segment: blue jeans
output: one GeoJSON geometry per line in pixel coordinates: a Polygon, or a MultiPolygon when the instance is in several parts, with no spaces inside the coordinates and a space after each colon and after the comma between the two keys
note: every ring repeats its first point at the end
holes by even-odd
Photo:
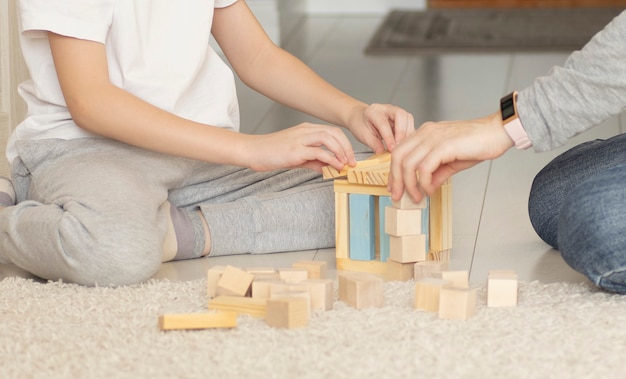
{"type": "Polygon", "coordinates": [[[557,157],[538,173],[534,180],[529,197],[529,216],[534,229],[543,240],[560,251],[564,259],[571,267],[587,276],[591,281],[604,290],[626,294],[626,133],[607,140],[597,140],[584,143],[569,150],[557,157]]]}

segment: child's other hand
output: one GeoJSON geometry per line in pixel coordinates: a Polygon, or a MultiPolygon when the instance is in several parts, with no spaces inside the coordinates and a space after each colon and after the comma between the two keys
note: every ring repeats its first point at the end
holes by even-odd
{"type": "Polygon", "coordinates": [[[248,152],[250,155],[248,168],[258,171],[266,171],[284,168],[308,168],[320,172],[324,166],[329,165],[339,170],[346,165],[354,166],[356,162],[350,141],[340,128],[331,126],[308,123],[304,123],[293,127],[273,133],[265,135],[254,136],[248,152]]]}
{"type": "Polygon", "coordinates": [[[413,115],[403,109],[393,105],[385,104],[372,104],[364,108],[357,111],[349,128],[352,133],[358,140],[371,148],[376,153],[380,153],[386,150],[393,151],[396,145],[415,130],[413,115]]]}

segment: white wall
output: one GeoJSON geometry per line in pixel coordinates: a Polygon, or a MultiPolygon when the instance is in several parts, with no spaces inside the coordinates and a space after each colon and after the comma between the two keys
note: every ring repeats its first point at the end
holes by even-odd
{"type": "MultiPolygon", "coordinates": [[[[366,13],[385,13],[392,9],[413,9],[422,10],[426,9],[426,0],[306,0],[306,5],[305,12],[309,14],[336,14],[349,13],[353,14],[366,13]]],[[[291,0],[282,0],[286,2],[291,0]]]]}

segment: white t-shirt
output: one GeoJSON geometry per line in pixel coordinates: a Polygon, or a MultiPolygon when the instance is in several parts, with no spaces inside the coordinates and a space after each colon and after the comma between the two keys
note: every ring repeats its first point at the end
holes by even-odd
{"type": "Polygon", "coordinates": [[[68,110],[58,82],[47,38],[47,31],[76,38],[105,43],[110,80],[115,85],[160,108],[190,120],[239,131],[239,111],[233,73],[211,47],[209,42],[214,9],[231,5],[238,0],[64,0],[60,1],[40,0],[19,0],[20,38],[23,54],[32,78],[19,86],[19,92],[29,106],[27,116],[10,137],[6,152],[10,162],[19,155],[14,146],[18,140],[55,138],[70,139],[92,135],[79,127],[73,121],[68,110]]]}

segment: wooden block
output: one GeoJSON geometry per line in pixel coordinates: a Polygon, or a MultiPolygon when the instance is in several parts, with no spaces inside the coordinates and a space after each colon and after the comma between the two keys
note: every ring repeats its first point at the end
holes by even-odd
{"type": "Polygon", "coordinates": [[[207,272],[207,294],[209,298],[215,297],[217,293],[217,285],[220,278],[222,274],[226,268],[226,266],[212,266],[207,272]]]}
{"type": "Polygon", "coordinates": [[[416,282],[415,291],[415,308],[418,309],[430,312],[439,312],[439,307],[440,292],[442,288],[451,287],[452,283],[442,279],[430,278],[426,278],[416,282]]]}
{"type": "Polygon", "coordinates": [[[215,313],[176,314],[164,314],[159,317],[159,328],[162,330],[184,330],[197,329],[220,328],[233,328],[237,326],[237,313],[231,312],[217,312],[215,313]]]}
{"type": "Polygon", "coordinates": [[[445,270],[440,272],[441,279],[451,281],[453,287],[462,288],[469,288],[469,275],[468,271],[464,270],[459,270],[451,271],[445,270]]]}
{"type": "Polygon", "coordinates": [[[301,298],[306,300],[306,315],[309,320],[311,313],[311,295],[310,291],[307,286],[304,290],[300,291],[290,291],[274,293],[271,295],[270,299],[285,298],[301,298]]]}
{"type": "Polygon", "coordinates": [[[336,249],[336,258],[349,258],[349,222],[348,193],[335,193],[335,227],[336,249]]]}
{"type": "Polygon", "coordinates": [[[377,196],[391,196],[386,186],[381,186],[362,184],[356,184],[350,183],[346,180],[340,179],[335,179],[334,182],[334,192],[337,193],[360,194],[365,194],[377,196]]]}
{"type": "Polygon", "coordinates": [[[238,314],[244,314],[259,318],[265,318],[266,314],[267,299],[263,299],[247,297],[233,296],[218,296],[208,301],[208,309],[229,312],[234,312],[238,314]]]}
{"type": "Polygon", "coordinates": [[[320,310],[324,311],[333,309],[334,301],[334,281],[330,279],[310,279],[303,282],[302,284],[309,286],[309,290],[311,297],[311,309],[314,311],[320,310]]]}
{"type": "Polygon", "coordinates": [[[349,235],[350,259],[355,260],[361,260],[366,261],[375,259],[375,248],[374,197],[370,195],[354,194],[349,194],[349,213],[350,217],[349,226],[349,235]]]}
{"type": "Polygon", "coordinates": [[[271,292],[271,288],[273,285],[284,284],[284,282],[280,280],[274,279],[272,280],[263,279],[259,280],[254,280],[252,284],[252,288],[251,293],[253,298],[266,299],[270,298],[271,292]]]}
{"type": "Polygon", "coordinates": [[[324,179],[334,179],[347,176],[351,171],[356,170],[362,169],[366,167],[376,166],[382,163],[391,161],[391,154],[388,152],[384,152],[379,154],[376,154],[364,160],[358,161],[354,167],[351,167],[347,165],[340,170],[334,168],[329,166],[322,167],[322,173],[324,179]]]}
{"type": "Polygon", "coordinates": [[[427,198],[425,195],[419,203],[415,203],[411,197],[409,196],[407,192],[404,192],[401,198],[397,200],[392,201],[392,207],[399,209],[425,209],[427,206],[427,198]]]}
{"type": "Polygon", "coordinates": [[[270,284],[269,298],[276,297],[278,293],[293,292],[304,292],[309,291],[309,285],[302,281],[297,283],[293,283],[277,281],[270,284]]]}
{"type": "Polygon", "coordinates": [[[516,272],[511,270],[493,270],[488,272],[487,295],[487,307],[507,307],[516,306],[518,302],[518,278],[516,272]]]}
{"type": "Polygon", "coordinates": [[[382,307],[384,302],[383,293],[383,281],[377,276],[365,273],[347,272],[338,273],[339,291],[339,299],[355,309],[363,309],[373,307],[382,307]]]}
{"type": "Polygon", "coordinates": [[[442,319],[457,320],[466,320],[473,316],[476,312],[477,298],[477,290],[468,288],[451,288],[448,287],[440,289],[439,312],[438,317],[442,319]]]}
{"type": "Polygon", "coordinates": [[[376,234],[378,238],[378,255],[381,262],[385,262],[388,260],[390,253],[390,237],[385,231],[385,208],[391,205],[391,198],[388,196],[377,196],[378,202],[377,208],[378,218],[377,232],[376,234]]]}
{"type": "Polygon", "coordinates": [[[385,208],[385,233],[395,236],[416,235],[422,234],[422,228],[421,224],[422,218],[422,209],[411,209],[407,210],[390,207],[385,208]]]}
{"type": "Polygon", "coordinates": [[[300,297],[281,297],[268,300],[266,321],[269,326],[279,328],[287,328],[289,329],[303,327],[309,324],[309,318],[307,311],[307,299],[300,297]]]}
{"type": "Polygon", "coordinates": [[[293,268],[300,269],[304,269],[308,271],[308,279],[323,279],[327,278],[327,262],[323,261],[300,261],[292,264],[293,268]]]}
{"type": "Polygon", "coordinates": [[[414,277],[415,281],[421,280],[421,279],[429,277],[438,277],[434,274],[440,273],[442,271],[447,270],[448,263],[439,261],[426,261],[415,263],[414,268],[414,277]]]}
{"type": "Polygon", "coordinates": [[[336,261],[336,266],[338,271],[344,271],[361,272],[368,273],[379,276],[383,279],[387,274],[388,269],[387,266],[387,262],[373,261],[358,261],[349,259],[337,258],[336,261]]]}
{"type": "Polygon", "coordinates": [[[217,284],[217,296],[246,296],[250,289],[254,276],[248,272],[232,266],[227,266],[224,270],[217,284]]]}
{"type": "Polygon", "coordinates": [[[245,271],[253,275],[255,280],[274,280],[279,279],[278,272],[272,267],[260,267],[258,268],[247,268],[245,271]]]}
{"type": "Polygon", "coordinates": [[[427,260],[432,261],[449,262],[450,258],[451,251],[449,250],[441,250],[437,251],[433,250],[430,250],[427,257],[427,260]]]}
{"type": "Polygon", "coordinates": [[[397,236],[389,236],[390,250],[390,258],[396,262],[407,263],[413,262],[426,261],[427,257],[426,242],[426,236],[422,234],[417,235],[397,236]]]}
{"type": "Polygon", "coordinates": [[[288,283],[297,283],[308,279],[308,270],[299,268],[281,268],[277,270],[280,279],[288,283]]]}
{"type": "Polygon", "coordinates": [[[403,263],[395,261],[391,259],[386,262],[387,268],[385,279],[388,281],[408,281],[413,279],[414,269],[414,263],[403,263]]]}

